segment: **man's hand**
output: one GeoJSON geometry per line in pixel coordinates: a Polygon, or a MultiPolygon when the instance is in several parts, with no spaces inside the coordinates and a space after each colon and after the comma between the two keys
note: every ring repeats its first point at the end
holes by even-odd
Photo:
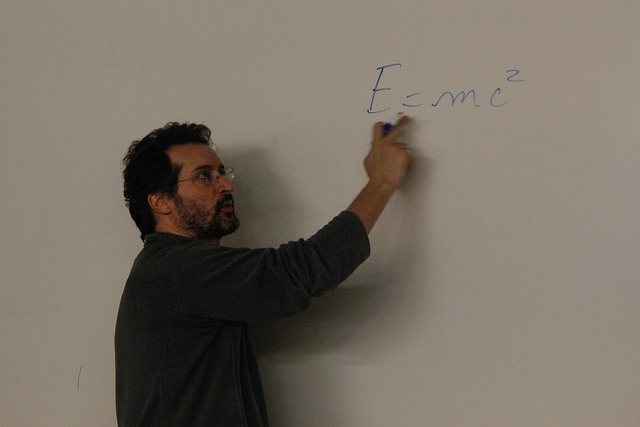
{"type": "Polygon", "coordinates": [[[397,143],[398,139],[410,121],[409,117],[403,116],[392,130],[385,137],[382,122],[376,123],[373,128],[373,139],[371,149],[364,161],[366,171],[369,177],[369,181],[349,207],[348,210],[358,215],[368,233],[370,232],[391,196],[403,180],[411,161],[410,151],[405,143],[397,143]]]}
{"type": "Polygon", "coordinates": [[[411,160],[410,153],[406,144],[396,142],[403,132],[405,127],[411,122],[409,116],[402,116],[398,122],[389,133],[385,136],[383,132],[384,123],[380,122],[376,123],[373,128],[373,137],[371,150],[366,157],[364,162],[366,171],[370,180],[381,185],[391,185],[393,189],[397,188],[405,176],[411,160]]]}

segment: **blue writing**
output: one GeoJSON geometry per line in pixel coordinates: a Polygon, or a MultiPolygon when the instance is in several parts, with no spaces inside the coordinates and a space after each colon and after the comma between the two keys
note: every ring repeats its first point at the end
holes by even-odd
{"type": "Polygon", "coordinates": [[[395,63],[376,68],[380,71],[378,77],[375,87],[374,87],[370,105],[366,112],[371,113],[369,114],[378,113],[389,110],[391,107],[386,108],[378,110],[374,110],[373,107],[375,99],[376,93],[382,91],[391,90],[391,88],[389,87],[380,88],[379,86],[382,75],[385,69],[391,67],[397,66],[401,67],[401,64],[395,63]]]}
{"type": "Polygon", "coordinates": [[[520,79],[514,80],[512,79],[520,73],[520,71],[518,70],[512,69],[514,70],[509,70],[505,71],[508,73],[512,73],[507,79],[508,82],[523,82],[526,80],[520,79]]]}
{"type": "Polygon", "coordinates": [[[505,101],[501,104],[496,105],[494,102],[494,97],[498,94],[500,94],[501,90],[500,88],[497,88],[492,95],[490,99],[490,105],[493,107],[500,107],[504,106],[507,102],[508,101],[505,101]]]}
{"type": "Polygon", "coordinates": [[[479,107],[481,106],[477,104],[475,90],[471,90],[467,92],[461,91],[454,97],[453,93],[448,91],[443,93],[438,99],[435,104],[430,104],[435,107],[440,103],[440,102],[445,95],[450,95],[451,97],[452,103],[452,107],[454,106],[456,101],[457,101],[458,97],[462,96],[461,103],[460,101],[461,104],[465,102],[466,98],[471,94],[473,95],[473,99],[475,107],[479,107]]]}
{"type": "MultiPolygon", "coordinates": [[[[503,92],[505,88],[497,87],[487,99],[487,93],[483,94],[474,89],[457,91],[446,91],[442,92],[434,103],[428,103],[435,108],[440,107],[441,102],[448,104],[449,99],[451,102],[451,107],[462,106],[468,98],[473,101],[473,106],[478,108],[483,105],[487,105],[493,108],[499,108],[504,106],[508,103],[503,92]]],[[[387,106],[384,108],[374,108],[377,92],[388,91],[392,91],[391,86],[387,87],[381,87],[381,81],[383,73],[387,68],[394,67],[402,67],[401,63],[393,63],[376,68],[379,71],[377,80],[373,90],[370,104],[367,110],[368,114],[375,114],[390,110],[394,106],[387,106]]],[[[422,91],[416,91],[405,96],[405,101],[401,105],[407,108],[417,108],[426,104],[422,98],[422,91]]],[[[506,71],[507,76],[506,80],[509,84],[509,88],[515,87],[510,84],[525,82],[526,80],[520,77],[520,70],[516,69],[510,69],[506,71]]]]}
{"type": "MultiPolygon", "coordinates": [[[[413,104],[409,104],[403,103],[402,105],[406,107],[414,108],[415,107],[419,107],[423,105],[425,103],[413,104]]],[[[420,94],[422,92],[418,92],[406,96],[407,99],[411,98],[420,94]]]]}

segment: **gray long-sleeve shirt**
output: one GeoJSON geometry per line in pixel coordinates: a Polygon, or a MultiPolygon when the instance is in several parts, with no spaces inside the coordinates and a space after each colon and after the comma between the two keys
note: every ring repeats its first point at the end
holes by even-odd
{"type": "Polygon", "coordinates": [[[258,369],[246,322],[290,316],[308,308],[311,297],[318,296],[345,280],[369,255],[369,241],[364,227],[355,214],[344,211],[309,239],[291,242],[276,249],[241,249],[222,247],[185,237],[166,233],[154,233],[146,237],[144,246],[134,263],[123,293],[117,320],[115,338],[116,372],[116,404],[119,426],[262,426],[268,424],[265,403],[258,369]]]}

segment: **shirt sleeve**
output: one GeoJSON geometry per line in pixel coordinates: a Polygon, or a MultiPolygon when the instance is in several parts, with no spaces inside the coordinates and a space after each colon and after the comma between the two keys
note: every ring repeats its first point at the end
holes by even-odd
{"type": "Polygon", "coordinates": [[[184,278],[175,277],[176,294],[185,311],[193,315],[220,320],[247,321],[286,317],[304,310],[309,306],[312,297],[319,296],[343,282],[370,255],[370,246],[366,230],[357,216],[345,210],[311,237],[283,244],[277,248],[249,249],[222,248],[196,241],[184,247],[180,257],[185,263],[175,270],[184,278]]]}

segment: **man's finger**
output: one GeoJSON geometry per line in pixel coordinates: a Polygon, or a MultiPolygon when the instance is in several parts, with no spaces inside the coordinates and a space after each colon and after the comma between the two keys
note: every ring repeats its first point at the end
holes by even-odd
{"type": "Polygon", "coordinates": [[[379,141],[383,139],[384,137],[384,123],[380,121],[374,124],[373,131],[373,142],[379,141]]]}
{"type": "Polygon", "coordinates": [[[387,137],[391,138],[393,140],[397,139],[399,135],[403,132],[404,128],[410,123],[411,119],[408,115],[403,115],[393,127],[389,133],[388,132],[387,137]]]}

